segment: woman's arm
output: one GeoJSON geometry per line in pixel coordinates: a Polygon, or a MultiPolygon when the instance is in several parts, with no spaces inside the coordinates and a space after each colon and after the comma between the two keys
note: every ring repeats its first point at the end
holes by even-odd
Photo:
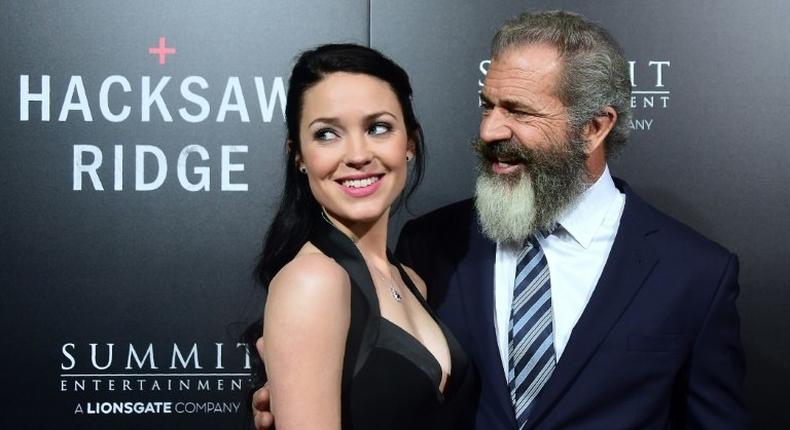
{"type": "Polygon", "coordinates": [[[271,411],[276,417],[278,430],[300,429],[341,429],[341,380],[346,340],[350,319],[350,283],[347,273],[331,259],[321,254],[315,253],[298,256],[282,269],[270,283],[264,318],[265,363],[271,391],[271,411]]]}

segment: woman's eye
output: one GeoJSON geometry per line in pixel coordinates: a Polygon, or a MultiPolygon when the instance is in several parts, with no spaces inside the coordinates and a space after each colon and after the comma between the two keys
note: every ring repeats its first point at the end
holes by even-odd
{"type": "Polygon", "coordinates": [[[337,137],[337,134],[331,129],[323,129],[316,131],[314,134],[314,138],[317,140],[323,141],[327,141],[333,139],[337,137]]]}
{"type": "Polygon", "coordinates": [[[376,123],[371,125],[368,131],[371,135],[379,135],[384,134],[390,131],[392,129],[391,128],[388,124],[384,123],[376,123]]]}

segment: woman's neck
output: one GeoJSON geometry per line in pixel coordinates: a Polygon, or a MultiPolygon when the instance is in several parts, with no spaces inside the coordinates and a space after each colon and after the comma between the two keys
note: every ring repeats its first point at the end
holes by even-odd
{"type": "Polygon", "coordinates": [[[367,262],[381,270],[388,270],[387,243],[389,212],[389,208],[385,213],[375,220],[368,222],[357,222],[351,223],[343,222],[324,211],[332,224],[339,230],[353,241],[367,262]]]}

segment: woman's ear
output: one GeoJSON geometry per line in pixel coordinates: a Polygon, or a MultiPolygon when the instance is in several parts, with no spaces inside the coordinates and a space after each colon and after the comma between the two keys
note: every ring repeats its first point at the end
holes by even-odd
{"type": "Polygon", "coordinates": [[[409,139],[407,146],[406,155],[406,159],[407,161],[411,161],[415,156],[416,152],[416,145],[413,139],[409,139]]]}
{"type": "MultiPolygon", "coordinates": [[[[294,155],[295,166],[301,173],[306,173],[306,168],[303,164],[301,154],[297,151],[294,155]]],[[[294,151],[292,139],[286,139],[286,148],[288,152],[294,151]]]]}
{"type": "Polygon", "coordinates": [[[305,165],[302,161],[302,158],[300,154],[295,154],[295,161],[296,167],[301,173],[305,174],[307,173],[307,169],[305,165]]]}

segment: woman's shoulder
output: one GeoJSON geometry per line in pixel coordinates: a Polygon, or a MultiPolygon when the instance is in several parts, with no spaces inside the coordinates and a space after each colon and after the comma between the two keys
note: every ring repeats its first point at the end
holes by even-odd
{"type": "Polygon", "coordinates": [[[411,268],[405,265],[401,265],[407,275],[424,298],[428,297],[427,296],[427,288],[425,283],[421,277],[411,268]]]}
{"type": "Polygon", "coordinates": [[[304,296],[312,301],[316,299],[326,299],[335,296],[347,296],[350,288],[350,282],[347,272],[333,259],[325,255],[309,242],[301,249],[297,255],[278,272],[272,280],[269,286],[269,296],[304,296]]]}

